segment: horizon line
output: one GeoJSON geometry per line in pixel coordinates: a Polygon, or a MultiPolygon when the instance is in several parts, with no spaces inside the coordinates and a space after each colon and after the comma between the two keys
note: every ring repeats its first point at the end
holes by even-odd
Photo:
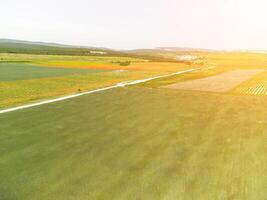
{"type": "Polygon", "coordinates": [[[4,37],[2,38],[0,38],[0,40],[11,40],[20,42],[24,42],[41,43],[69,46],[80,48],[93,48],[106,49],[120,51],[125,51],[144,50],[148,50],[167,49],[182,49],[206,51],[213,51],[232,52],[243,52],[241,51],[248,52],[267,53],[267,48],[266,50],[260,49],[221,49],[211,48],[199,47],[195,47],[187,46],[189,47],[181,46],[158,46],[150,47],[130,48],[113,48],[109,47],[97,46],[85,45],[73,44],[62,42],[49,41],[35,40],[20,39],[16,38],[16,39],[4,37]]]}

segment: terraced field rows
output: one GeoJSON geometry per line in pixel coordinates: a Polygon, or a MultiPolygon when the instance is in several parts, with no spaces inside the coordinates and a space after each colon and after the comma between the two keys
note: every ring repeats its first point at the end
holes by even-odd
{"type": "Polygon", "coordinates": [[[246,87],[244,87],[240,89],[240,93],[245,94],[260,95],[267,95],[267,79],[265,82],[261,82],[257,85],[246,87]]]}
{"type": "Polygon", "coordinates": [[[234,88],[234,93],[244,94],[253,95],[267,95],[267,73],[263,73],[250,80],[249,81],[242,84],[235,89],[234,88]]]}

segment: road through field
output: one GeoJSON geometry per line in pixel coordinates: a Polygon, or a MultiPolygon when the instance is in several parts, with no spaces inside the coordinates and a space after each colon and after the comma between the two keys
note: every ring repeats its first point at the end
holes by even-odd
{"type": "Polygon", "coordinates": [[[157,79],[162,78],[168,77],[181,74],[192,72],[201,69],[199,68],[193,68],[195,69],[191,69],[173,73],[169,74],[152,77],[144,79],[136,80],[132,81],[122,82],[112,86],[107,87],[94,90],[92,90],[76,94],[66,96],[48,100],[42,101],[35,103],[19,106],[2,110],[0,110],[0,114],[7,113],[15,111],[38,106],[66,100],[78,97],[85,95],[99,92],[116,88],[139,84],[142,83],[157,79]]]}

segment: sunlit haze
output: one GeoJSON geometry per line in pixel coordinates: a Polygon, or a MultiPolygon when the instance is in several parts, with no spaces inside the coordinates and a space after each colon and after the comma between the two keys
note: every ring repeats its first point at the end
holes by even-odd
{"type": "Polygon", "coordinates": [[[77,0],[73,1],[69,0],[26,0],[24,1],[18,0],[1,1],[0,12],[0,38],[7,38],[49,42],[54,42],[79,45],[106,47],[120,49],[148,48],[164,46],[181,47],[190,47],[214,49],[225,49],[229,50],[236,49],[267,50],[267,28],[266,24],[267,14],[266,10],[267,6],[267,0],[149,0],[77,0]]]}

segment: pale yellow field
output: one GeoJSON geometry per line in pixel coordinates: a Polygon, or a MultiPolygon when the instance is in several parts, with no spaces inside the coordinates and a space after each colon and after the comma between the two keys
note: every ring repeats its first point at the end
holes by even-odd
{"type": "Polygon", "coordinates": [[[267,67],[267,54],[259,53],[239,52],[232,53],[230,52],[212,52],[210,53],[203,53],[199,54],[204,57],[207,62],[215,64],[217,67],[225,69],[266,69],[267,67]]]}
{"type": "Polygon", "coordinates": [[[257,74],[263,71],[264,70],[236,70],[234,71],[227,72],[220,74],[200,79],[185,81],[186,82],[177,83],[166,86],[162,88],[174,89],[189,90],[193,90],[211,92],[227,92],[229,91],[243,82],[250,79],[251,78],[257,74]]]}

